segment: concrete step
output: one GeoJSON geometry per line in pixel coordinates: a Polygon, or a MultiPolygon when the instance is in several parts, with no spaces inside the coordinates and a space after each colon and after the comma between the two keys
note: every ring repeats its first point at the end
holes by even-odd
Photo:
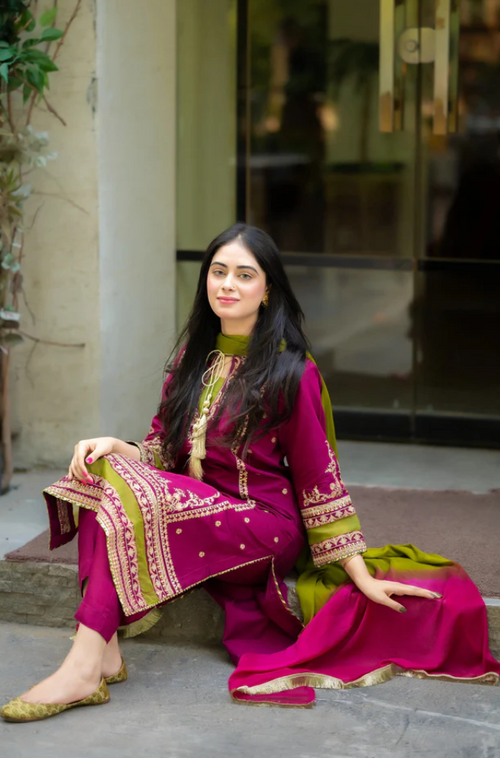
{"type": "MultiPolygon", "coordinates": [[[[41,562],[21,562],[0,560],[0,620],[44,626],[59,627],[74,627],[74,613],[80,601],[76,566],[41,562]]],[[[146,633],[144,637],[169,641],[211,644],[221,644],[223,629],[223,613],[217,604],[202,589],[197,589],[165,606],[162,620],[146,633]]],[[[490,644],[493,655],[500,659],[500,599],[484,598],[487,608],[490,644]]],[[[301,614],[293,578],[288,583],[290,608],[296,613],[301,614]]]]}

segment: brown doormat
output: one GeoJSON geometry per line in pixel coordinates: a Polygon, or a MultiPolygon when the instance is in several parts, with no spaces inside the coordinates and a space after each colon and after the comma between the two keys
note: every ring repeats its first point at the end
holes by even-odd
{"type": "MultiPolygon", "coordinates": [[[[464,567],[476,583],[484,596],[500,598],[500,490],[493,490],[485,494],[476,494],[464,491],[433,491],[375,487],[351,486],[349,490],[360,517],[366,540],[369,546],[382,546],[389,543],[396,544],[413,543],[425,552],[440,554],[458,562],[464,567]]],[[[44,532],[20,548],[8,554],[6,559],[16,561],[38,561],[71,564],[77,564],[77,540],[54,551],[48,551],[48,532],[44,532]]]]}

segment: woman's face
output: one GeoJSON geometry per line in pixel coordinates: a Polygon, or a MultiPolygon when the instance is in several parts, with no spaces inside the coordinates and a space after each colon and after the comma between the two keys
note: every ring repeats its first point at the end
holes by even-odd
{"type": "Polygon", "coordinates": [[[221,329],[224,334],[243,335],[250,335],[258,317],[259,309],[266,290],[266,275],[253,254],[245,248],[239,240],[235,240],[220,248],[214,255],[209,270],[207,280],[207,292],[210,305],[215,313],[221,320],[221,329]]]}

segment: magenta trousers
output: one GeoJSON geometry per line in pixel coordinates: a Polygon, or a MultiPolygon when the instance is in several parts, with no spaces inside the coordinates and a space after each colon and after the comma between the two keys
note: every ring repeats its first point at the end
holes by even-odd
{"type": "Polygon", "coordinates": [[[96,513],[81,507],[79,513],[78,547],[79,561],[79,582],[83,595],[83,586],[86,581],[86,588],[85,595],[75,615],[75,619],[80,623],[97,631],[108,643],[120,625],[135,621],[146,615],[147,611],[127,617],[124,616],[114,584],[109,564],[105,532],[96,520],[96,513]]]}
{"type": "MultiPolygon", "coordinates": [[[[211,579],[204,583],[205,589],[225,611],[224,643],[232,660],[235,664],[244,653],[273,653],[286,648],[295,641],[302,627],[299,621],[286,611],[277,591],[270,565],[260,561],[251,566],[244,566],[227,573],[220,579],[211,579]]],[[[96,631],[108,642],[120,626],[132,623],[147,615],[148,610],[129,616],[124,615],[113,581],[108,558],[105,532],[96,520],[96,512],[80,507],[78,536],[80,589],[86,581],[85,595],[75,615],[76,621],[96,631]]],[[[300,534],[281,558],[279,569],[285,574],[294,566],[303,543],[303,538],[300,534]]],[[[287,594],[286,585],[280,579],[279,590],[285,599],[287,594]]]]}

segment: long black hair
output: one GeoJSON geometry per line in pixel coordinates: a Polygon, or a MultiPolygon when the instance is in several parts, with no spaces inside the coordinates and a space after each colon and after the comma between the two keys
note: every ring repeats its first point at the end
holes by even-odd
{"type": "Polygon", "coordinates": [[[193,307],[166,366],[166,374],[172,374],[166,395],[161,403],[158,411],[165,433],[164,450],[176,455],[183,446],[199,402],[207,356],[216,347],[216,339],[221,329],[220,319],[211,308],[207,293],[207,277],[214,254],[222,247],[236,240],[252,253],[265,273],[269,294],[268,307],[260,307],[257,321],[251,335],[247,356],[233,381],[229,383],[224,400],[210,424],[217,424],[223,412],[228,412],[231,420],[230,431],[220,440],[221,444],[231,445],[238,439],[244,424],[244,456],[251,440],[258,438],[286,421],[291,413],[297,389],[304,370],[306,352],[310,347],[303,330],[304,313],[293,293],[276,245],[269,235],[257,227],[237,223],[217,236],[209,245],[203,258],[193,307]],[[286,349],[280,352],[281,341],[286,340],[286,349]],[[178,360],[179,351],[184,347],[182,359],[178,360]]]}

